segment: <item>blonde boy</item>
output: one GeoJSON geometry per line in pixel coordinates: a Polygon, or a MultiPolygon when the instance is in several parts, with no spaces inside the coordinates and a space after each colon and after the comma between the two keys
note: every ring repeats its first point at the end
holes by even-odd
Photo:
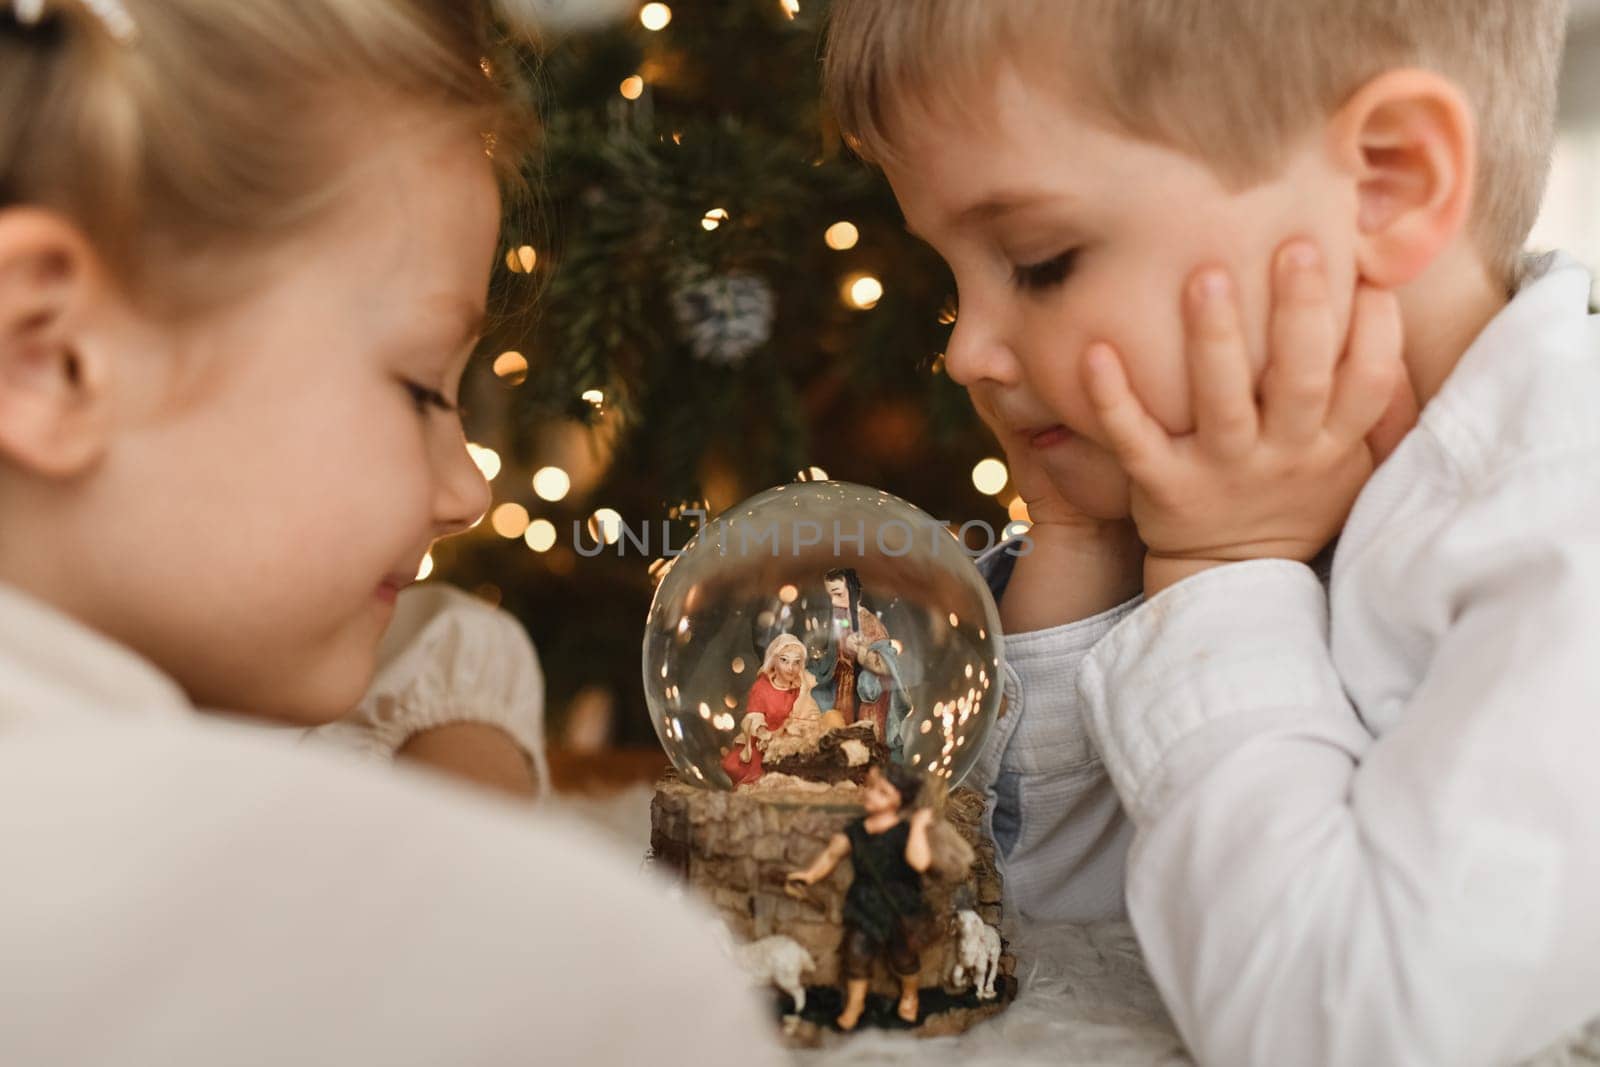
{"type": "Polygon", "coordinates": [[[1600,737],[1600,606],[1600,328],[1588,314],[1589,275],[1567,259],[1520,257],[1546,178],[1566,6],[1558,0],[994,0],[841,0],[833,9],[827,88],[848,138],[885,169],[910,225],[950,262],[961,300],[946,366],[1002,441],[1036,523],[1031,556],[996,562],[1016,703],[979,774],[996,797],[995,825],[1023,911],[1069,918],[1103,914],[1125,848],[1128,908],[1175,1022],[1203,1061],[1222,1063],[1480,1063],[1526,1056],[1600,1007],[1600,856],[1589,841],[1600,798],[1590,755],[1600,737]],[[1307,564],[1342,527],[1327,589],[1307,564]]]}

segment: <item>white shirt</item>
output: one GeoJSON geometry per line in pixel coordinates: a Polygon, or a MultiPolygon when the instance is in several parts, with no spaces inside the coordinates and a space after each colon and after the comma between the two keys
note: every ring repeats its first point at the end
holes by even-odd
{"type": "Polygon", "coordinates": [[[0,585],[0,1064],[218,1065],[632,1063],[758,1065],[784,1063],[769,1020],[719,949],[704,914],[640,874],[638,858],[614,854],[588,830],[407,771],[275,743],[197,716],[174,684],[143,660],[38,602],[0,585]]]}
{"type": "Polygon", "coordinates": [[[1588,315],[1589,275],[1570,260],[1547,258],[1533,263],[1529,282],[1468,350],[1410,434],[1361,492],[1335,554],[1328,593],[1305,565],[1265,560],[1214,569],[1171,587],[1139,608],[1089,653],[1079,677],[1099,747],[1137,831],[1128,869],[1128,906],[1152,974],[1184,1036],[1202,1062],[1221,1064],[1482,1064],[1523,1058],[1600,1010],[1600,319],[1588,315]]]}
{"type": "MultiPolygon", "coordinates": [[[[1026,919],[1083,922],[1124,916],[1124,868],[1133,833],[1106,768],[1090,739],[1077,683],[1078,670],[1089,649],[1133,609],[1134,601],[1088,619],[1043,630],[1004,635],[1004,708],[965,784],[987,795],[986,826],[994,840],[1009,913],[1026,919]]],[[[1012,546],[1001,545],[976,561],[998,601],[1010,582],[1012,546]]]]}

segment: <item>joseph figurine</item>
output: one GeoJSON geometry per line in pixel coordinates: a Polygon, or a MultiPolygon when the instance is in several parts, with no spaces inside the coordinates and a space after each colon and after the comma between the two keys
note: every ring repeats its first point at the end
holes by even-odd
{"type": "Polygon", "coordinates": [[[895,685],[884,652],[889,646],[889,635],[880,618],[861,604],[861,585],[854,569],[835,569],[823,576],[831,607],[829,644],[812,670],[818,682],[812,694],[824,716],[825,727],[834,728],[860,722],[872,722],[880,739],[888,741],[891,692],[895,685]]]}

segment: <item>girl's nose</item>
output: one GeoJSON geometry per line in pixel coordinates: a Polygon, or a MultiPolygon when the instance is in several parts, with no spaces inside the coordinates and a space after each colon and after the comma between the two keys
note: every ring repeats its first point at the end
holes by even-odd
{"type": "Polygon", "coordinates": [[[490,487],[482,472],[466,450],[464,435],[458,433],[453,441],[444,446],[446,454],[438,465],[434,507],[434,516],[439,536],[448,536],[466,530],[486,512],[492,500],[490,487]]]}
{"type": "Polygon", "coordinates": [[[945,369],[952,380],[966,389],[985,379],[1006,386],[1018,384],[1021,376],[1019,363],[993,319],[983,313],[980,307],[962,307],[945,353],[945,369]]]}

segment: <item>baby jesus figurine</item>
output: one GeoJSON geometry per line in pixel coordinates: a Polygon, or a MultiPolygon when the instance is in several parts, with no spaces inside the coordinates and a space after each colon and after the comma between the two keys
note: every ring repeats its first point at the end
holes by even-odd
{"type": "Polygon", "coordinates": [[[723,757],[722,766],[735,787],[758,780],[764,772],[763,760],[779,758],[814,747],[823,730],[821,714],[810,694],[817,681],[805,668],[806,650],[804,643],[793,634],[782,634],[769,644],[757,678],[748,695],[746,709],[733,748],[723,757]]]}
{"type": "Polygon", "coordinates": [[[867,813],[834,836],[810,867],[788,874],[785,892],[800,898],[804,887],[829,876],[843,858],[850,855],[854,872],[843,910],[844,935],[840,945],[840,971],[846,980],[845,1007],[836,1022],[841,1030],[851,1031],[860,1020],[874,961],[882,956],[901,984],[897,1014],[904,1022],[915,1024],[919,1014],[920,951],[931,941],[934,919],[924,900],[921,876],[934,863],[929,831],[935,812],[925,807],[906,814],[916,800],[923,781],[914,773],[894,763],[884,768],[872,768],[863,787],[863,804],[867,813]]]}

